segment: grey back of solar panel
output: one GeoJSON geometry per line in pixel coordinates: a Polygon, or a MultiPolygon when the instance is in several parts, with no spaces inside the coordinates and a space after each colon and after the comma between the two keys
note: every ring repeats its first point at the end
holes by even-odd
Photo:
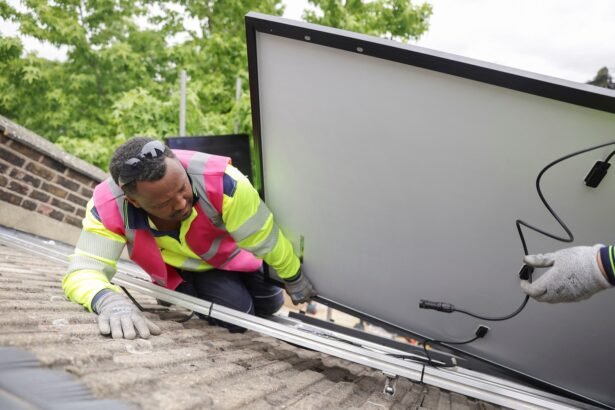
{"type": "MultiPolygon", "coordinates": [[[[492,328],[486,337],[460,349],[470,354],[592,400],[615,407],[612,348],[615,343],[615,292],[609,290],[580,303],[552,305],[530,301],[524,311],[508,321],[487,322],[456,313],[448,314],[418,309],[420,299],[446,301],[460,308],[488,316],[502,316],[514,311],[523,301],[518,274],[524,254],[515,223],[518,218],[562,238],[567,235],[538,198],[535,183],[539,171],[549,163],[572,152],[615,139],[615,92],[353,33],[251,13],[247,18],[248,46],[254,130],[262,161],[264,196],[282,229],[298,249],[303,240],[304,269],[322,297],[426,337],[448,340],[470,339],[479,323],[492,328]]],[[[550,168],[541,179],[544,196],[575,235],[573,243],[563,243],[524,228],[529,253],[546,252],[570,246],[615,243],[615,176],[608,174],[598,188],[589,188],[583,180],[593,164],[615,150],[615,145],[574,157],[550,168]]]]}

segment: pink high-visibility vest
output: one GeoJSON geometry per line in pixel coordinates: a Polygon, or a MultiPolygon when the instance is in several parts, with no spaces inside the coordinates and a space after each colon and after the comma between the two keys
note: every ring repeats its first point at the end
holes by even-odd
{"type": "MultiPolygon", "coordinates": [[[[223,197],[223,178],[226,167],[230,162],[230,158],[191,151],[173,150],[191,178],[193,186],[199,195],[199,201],[194,204],[198,216],[193,221],[186,235],[188,246],[206,262],[216,268],[230,271],[253,272],[261,267],[262,261],[249,252],[239,248],[234,240],[225,228],[221,217],[223,197]]],[[[165,263],[152,234],[149,229],[132,229],[127,226],[127,203],[123,191],[109,177],[94,188],[94,204],[104,226],[111,231],[126,238],[130,258],[152,276],[154,282],[170,289],[174,289],[183,281],[175,268],[165,263]]]]}

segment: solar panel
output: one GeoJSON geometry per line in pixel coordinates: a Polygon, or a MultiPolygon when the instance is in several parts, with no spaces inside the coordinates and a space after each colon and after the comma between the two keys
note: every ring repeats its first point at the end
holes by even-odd
{"type": "MultiPolygon", "coordinates": [[[[505,322],[486,322],[456,313],[448,314],[418,309],[420,299],[445,301],[467,310],[490,316],[505,315],[515,310],[523,300],[518,275],[524,254],[514,222],[519,218],[557,235],[566,235],[536,195],[535,183],[538,172],[551,161],[577,150],[615,139],[615,92],[348,32],[251,13],[246,17],[254,130],[262,161],[264,196],[281,227],[297,248],[304,242],[304,268],[322,297],[424,336],[446,340],[470,339],[479,323],[492,328],[485,338],[460,348],[468,353],[577,394],[614,406],[611,351],[615,337],[612,315],[615,310],[615,291],[605,291],[582,303],[551,305],[531,301],[521,314],[505,322]]],[[[605,158],[615,147],[608,147],[564,161],[547,171],[542,179],[544,195],[573,232],[576,240],[568,245],[525,230],[530,253],[552,251],[566,246],[614,242],[615,177],[609,174],[598,188],[587,187],[583,180],[595,161],[605,158]]]]}
{"type": "Polygon", "coordinates": [[[253,178],[250,150],[249,137],[247,134],[230,134],[228,135],[194,136],[186,137],[167,137],[166,142],[169,147],[173,149],[193,150],[205,153],[230,157],[234,166],[238,168],[252,182],[253,178]]]}

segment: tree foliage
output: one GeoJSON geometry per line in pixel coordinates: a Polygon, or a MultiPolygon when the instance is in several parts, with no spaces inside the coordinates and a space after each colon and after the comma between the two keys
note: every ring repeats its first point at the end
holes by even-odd
{"type": "MultiPolygon", "coordinates": [[[[21,37],[0,37],[0,113],[60,145],[70,152],[104,169],[114,148],[134,135],[146,135],[160,138],[178,134],[179,72],[186,69],[189,78],[187,93],[187,135],[202,135],[232,133],[237,125],[240,131],[249,133],[251,127],[244,25],[244,15],[251,10],[279,16],[283,13],[282,0],[174,0],[157,2],[133,0],[24,0],[18,8],[4,0],[0,0],[0,20],[19,23],[20,33],[67,50],[67,61],[55,61],[42,58],[35,53],[25,53],[21,37]],[[242,79],[243,91],[239,101],[235,101],[236,78],[242,79]]],[[[416,38],[425,31],[431,10],[428,5],[414,6],[409,1],[395,0],[358,1],[311,0],[312,5],[320,9],[319,13],[305,12],[305,19],[318,23],[378,35],[403,39],[416,38]]]]}
{"type": "Polygon", "coordinates": [[[603,67],[598,71],[593,80],[589,81],[588,84],[606,88],[611,89],[615,89],[615,82],[609,72],[608,67],[603,67]]]}
{"type": "Polygon", "coordinates": [[[398,39],[404,41],[411,39],[417,39],[428,29],[428,20],[432,13],[431,5],[424,3],[416,6],[407,0],[375,0],[366,2],[361,0],[347,0],[343,2],[336,0],[307,0],[316,10],[307,9],[302,16],[307,21],[319,24],[377,36],[385,36],[392,39],[398,39]]]}

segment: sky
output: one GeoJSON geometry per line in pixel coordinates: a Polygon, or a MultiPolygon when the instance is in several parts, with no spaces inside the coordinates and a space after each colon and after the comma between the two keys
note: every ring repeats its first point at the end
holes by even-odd
{"type": "MultiPolygon", "coordinates": [[[[605,66],[615,73],[615,0],[426,0],[434,7],[428,32],[412,44],[436,50],[578,82],[590,81],[599,69],[605,66]]],[[[42,45],[33,39],[24,39],[27,50],[37,50],[42,57],[60,59],[65,55],[65,50],[58,50],[53,47],[42,45]]],[[[286,8],[284,17],[300,20],[303,9],[308,5],[307,0],[285,0],[286,8]]],[[[15,35],[18,27],[4,21],[0,26],[0,34],[5,35],[15,35]]],[[[9,0],[9,4],[15,4],[18,0],[9,0]]],[[[412,0],[417,4],[422,1],[412,0]]]]}
{"type": "MultiPolygon", "coordinates": [[[[599,69],[605,66],[615,72],[615,0],[426,0],[433,8],[429,31],[413,44],[440,51],[573,81],[584,82],[591,80],[599,69]]],[[[285,17],[299,19],[307,0],[287,0],[285,17]]],[[[424,1],[413,0],[416,5],[424,1]]]]}

